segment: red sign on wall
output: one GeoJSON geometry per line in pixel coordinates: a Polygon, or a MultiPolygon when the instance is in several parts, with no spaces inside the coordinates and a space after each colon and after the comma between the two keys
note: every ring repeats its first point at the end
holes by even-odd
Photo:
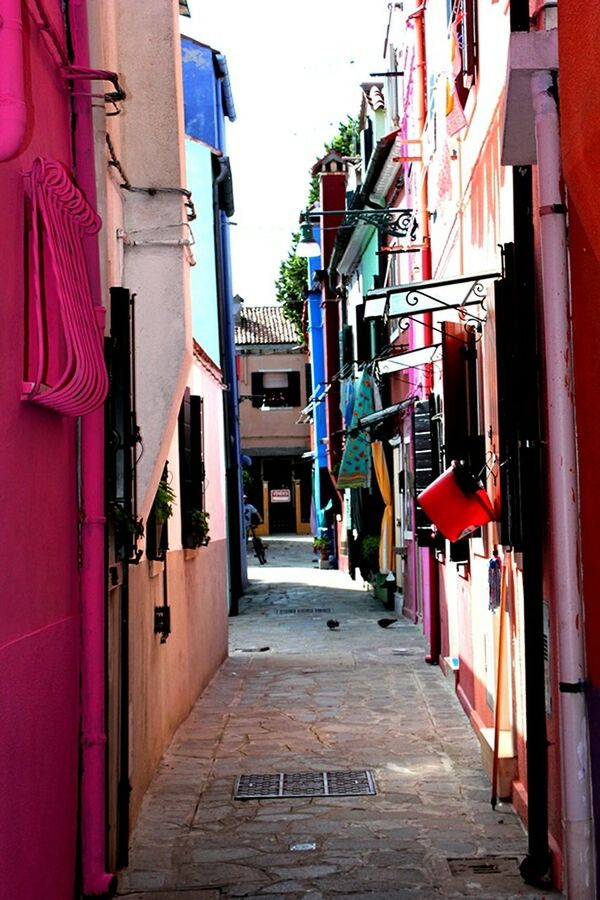
{"type": "Polygon", "coordinates": [[[291,493],[290,489],[285,488],[283,489],[272,489],[270,492],[270,499],[272,503],[287,503],[291,502],[291,493]]]}

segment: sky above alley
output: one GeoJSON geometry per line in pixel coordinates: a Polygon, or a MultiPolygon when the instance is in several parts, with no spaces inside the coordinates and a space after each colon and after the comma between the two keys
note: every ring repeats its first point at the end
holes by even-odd
{"type": "Polygon", "coordinates": [[[185,21],[185,32],[223,53],[227,59],[237,117],[235,123],[228,123],[228,152],[231,159],[236,210],[232,220],[232,257],[234,290],[250,304],[270,304],[275,302],[275,283],[281,260],[288,256],[292,231],[297,230],[299,213],[306,206],[310,168],[346,116],[358,114],[361,98],[360,83],[384,69],[383,51],[388,15],[388,0],[305,0],[295,3],[285,0],[188,0],[193,19],[185,21]]]}

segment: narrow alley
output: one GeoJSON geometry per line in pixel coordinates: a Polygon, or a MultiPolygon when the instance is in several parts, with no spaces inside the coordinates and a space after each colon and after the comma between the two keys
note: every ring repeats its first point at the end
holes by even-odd
{"type": "Polygon", "coordinates": [[[454,897],[505,898],[549,896],[524,885],[516,868],[526,852],[526,834],[509,804],[490,809],[490,785],[480,767],[479,744],[447,680],[437,667],[427,666],[420,629],[401,619],[385,629],[376,623],[387,615],[380,602],[341,572],[318,569],[311,552],[311,537],[268,538],[266,567],[250,567],[250,588],[241,601],[240,616],[230,621],[230,656],[176,734],[146,795],[133,836],[129,868],[121,874],[119,894],[133,900],[216,900],[220,898],[364,898],[454,897]],[[372,772],[377,795],[233,799],[239,775],[351,772],[372,772]],[[337,630],[326,627],[331,618],[340,622],[337,630]]]}

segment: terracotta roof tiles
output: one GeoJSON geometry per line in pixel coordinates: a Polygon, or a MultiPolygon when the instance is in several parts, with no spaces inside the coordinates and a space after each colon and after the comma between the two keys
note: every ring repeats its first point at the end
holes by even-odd
{"type": "Polygon", "coordinates": [[[248,306],[243,308],[235,324],[235,345],[288,344],[298,344],[298,337],[290,321],[284,317],[281,307],[277,306],[248,306]]]}

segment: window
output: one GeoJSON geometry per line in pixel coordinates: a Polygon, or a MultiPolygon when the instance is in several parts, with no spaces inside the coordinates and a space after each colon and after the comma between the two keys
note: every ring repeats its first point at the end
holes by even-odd
{"type": "Polygon", "coordinates": [[[203,427],[204,421],[203,400],[200,396],[192,395],[190,389],[186,388],[178,419],[180,482],[180,496],[179,501],[181,517],[183,547],[190,549],[208,542],[200,537],[198,526],[199,514],[205,512],[205,495],[204,434],[203,427]]]}
{"type": "Polygon", "coordinates": [[[262,372],[252,372],[251,379],[252,403],[254,407],[264,409],[297,407],[301,405],[300,371],[271,370],[262,372]]]}
{"type": "Polygon", "coordinates": [[[107,342],[107,359],[110,373],[107,403],[107,423],[111,439],[106,446],[106,491],[109,517],[113,530],[115,559],[138,562],[142,551],[137,549],[138,538],[142,536],[143,528],[136,509],[135,473],[136,459],[141,438],[136,421],[134,365],[134,331],[133,327],[134,297],[127,289],[120,287],[110,287],[110,338],[107,342]]]}
{"type": "Polygon", "coordinates": [[[469,92],[475,83],[477,75],[478,63],[477,16],[477,0],[453,0],[452,7],[452,23],[460,56],[460,71],[456,74],[455,68],[455,84],[460,101],[463,108],[469,92]]]}

